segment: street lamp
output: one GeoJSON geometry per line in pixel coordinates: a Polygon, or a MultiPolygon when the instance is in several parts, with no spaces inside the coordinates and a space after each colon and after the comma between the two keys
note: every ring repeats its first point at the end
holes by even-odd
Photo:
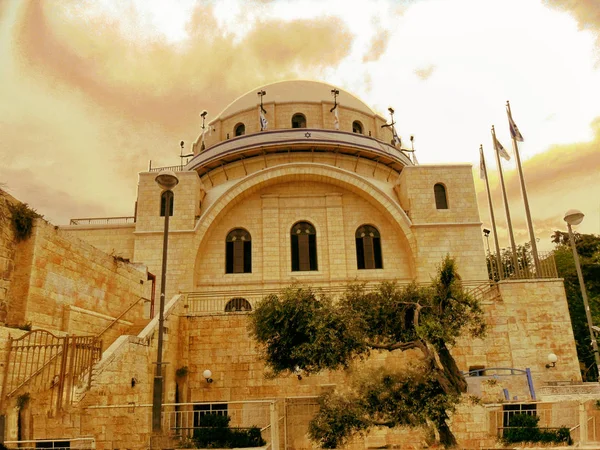
{"type": "Polygon", "coordinates": [[[160,300],[159,307],[158,334],[157,356],[153,390],[152,419],[152,432],[161,432],[162,428],[161,414],[163,389],[162,362],[163,333],[164,329],[164,312],[167,262],[169,219],[172,209],[174,195],[172,189],[180,182],[175,173],[169,170],[163,170],[156,176],[155,181],[163,190],[161,197],[165,199],[163,245],[160,300]]]}
{"type": "Polygon", "coordinates": [[[587,292],[585,287],[579,259],[571,226],[580,224],[584,218],[584,214],[580,210],[570,209],[565,214],[564,219],[568,227],[569,240],[572,250],[575,263],[584,305],[590,337],[598,374],[598,379],[600,382],[600,356],[597,341],[595,336],[591,313],[587,296],[587,292]]]}

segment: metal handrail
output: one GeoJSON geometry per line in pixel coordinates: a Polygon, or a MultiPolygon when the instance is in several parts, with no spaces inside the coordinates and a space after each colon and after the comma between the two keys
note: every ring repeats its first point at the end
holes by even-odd
{"type": "Polygon", "coordinates": [[[146,301],[151,302],[151,300],[144,297],[140,297],[134,302],[130,305],[122,312],[107,326],[95,337],[99,338],[107,331],[116,323],[128,312],[142,300],[146,301]]]}

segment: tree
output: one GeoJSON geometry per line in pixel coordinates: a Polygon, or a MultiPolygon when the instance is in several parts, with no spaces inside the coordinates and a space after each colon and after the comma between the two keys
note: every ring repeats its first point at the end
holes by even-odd
{"type": "MultiPolygon", "coordinates": [[[[582,375],[585,380],[589,381],[596,380],[595,361],[590,341],[590,336],[574,260],[569,241],[568,233],[556,230],[551,238],[556,245],[554,253],[557,268],[558,276],[564,279],[565,290],[575,339],[578,357],[583,366],[582,375]]],[[[594,324],[600,324],[600,235],[574,233],[575,244],[579,255],[583,275],[589,299],[589,304],[594,324]]]]}
{"type": "Polygon", "coordinates": [[[312,440],[325,448],[334,448],[343,444],[354,435],[366,432],[373,427],[420,426],[432,424],[438,432],[440,440],[447,447],[455,446],[456,440],[447,423],[450,414],[467,388],[466,382],[449,350],[463,333],[480,338],[484,332],[483,313],[478,302],[464,291],[453,259],[446,256],[430,286],[423,287],[416,284],[400,287],[394,283],[383,283],[373,292],[366,291],[365,285],[351,284],[337,301],[310,288],[293,286],[263,299],[251,317],[251,332],[262,350],[265,361],[275,376],[300,370],[307,374],[328,370],[348,369],[351,364],[367,358],[372,351],[395,351],[418,350],[421,359],[412,368],[400,373],[378,371],[355,381],[344,390],[328,393],[320,399],[320,410],[310,424],[309,431],[312,440]]]}
{"type": "MultiPolygon", "coordinates": [[[[534,266],[533,257],[531,251],[531,244],[528,242],[524,244],[516,246],[517,265],[516,268],[511,248],[503,248],[500,252],[500,262],[503,270],[504,278],[520,278],[529,277],[534,271],[534,266]]],[[[488,252],[486,256],[488,274],[490,279],[496,281],[500,280],[499,272],[497,266],[496,253],[488,252]]]]}

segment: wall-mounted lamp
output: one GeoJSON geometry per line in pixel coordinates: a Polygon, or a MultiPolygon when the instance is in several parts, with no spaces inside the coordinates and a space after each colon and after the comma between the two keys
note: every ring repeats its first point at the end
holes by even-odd
{"type": "Polygon", "coordinates": [[[203,376],[206,380],[207,383],[212,383],[213,381],[212,377],[212,373],[209,369],[205,370],[204,369],[203,376]]]}
{"type": "Polygon", "coordinates": [[[554,368],[558,359],[557,355],[553,353],[549,353],[547,357],[547,358],[549,362],[550,363],[546,364],[546,368],[554,368]]]}

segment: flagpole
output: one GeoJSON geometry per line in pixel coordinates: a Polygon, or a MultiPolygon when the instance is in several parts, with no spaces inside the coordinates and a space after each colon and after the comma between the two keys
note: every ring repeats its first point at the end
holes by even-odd
{"type": "Polygon", "coordinates": [[[511,218],[507,196],[499,153],[496,142],[497,142],[494,125],[492,127],[491,132],[493,137],[493,141],[497,165],[498,166],[501,188],[505,210],[508,230],[509,236],[513,259],[514,268],[515,274],[519,274],[518,260],[517,255],[517,251],[513,231],[511,218]]]}
{"type": "Polygon", "coordinates": [[[494,240],[496,252],[496,260],[498,271],[499,278],[502,279],[504,278],[504,273],[501,262],[500,248],[499,243],[492,201],[491,194],[487,172],[487,169],[483,152],[483,147],[484,146],[480,145],[480,159],[486,185],[490,215],[494,236],[494,240]]]}
{"type": "Polygon", "coordinates": [[[541,267],[538,254],[536,241],[533,228],[527,193],[518,148],[516,132],[513,132],[512,127],[514,124],[512,117],[510,105],[509,101],[507,101],[506,106],[509,119],[509,126],[511,126],[511,134],[516,163],[517,171],[519,176],[522,195],[524,203],[528,228],[531,244],[531,248],[533,255],[537,277],[541,277],[541,267]]]}

